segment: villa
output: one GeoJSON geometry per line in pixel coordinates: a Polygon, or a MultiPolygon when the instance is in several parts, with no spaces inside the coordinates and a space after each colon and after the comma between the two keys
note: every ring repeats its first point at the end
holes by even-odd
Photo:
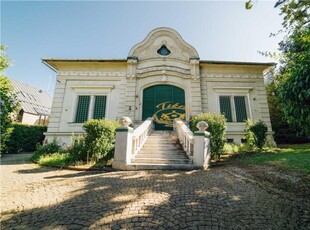
{"type": "Polygon", "coordinates": [[[57,80],[46,138],[49,142],[56,137],[67,145],[71,143],[70,137],[73,133],[77,135],[83,133],[82,124],[89,119],[104,118],[111,120],[117,120],[124,116],[130,117],[136,127],[149,117],[153,117],[155,125],[155,130],[171,130],[175,117],[188,122],[194,116],[203,112],[214,113],[223,113],[227,120],[227,141],[237,143],[242,142],[245,131],[245,121],[248,117],[253,120],[262,120],[268,125],[268,138],[272,139],[272,130],[264,83],[264,75],[274,67],[275,63],[257,63],[201,60],[195,48],[183,40],[179,33],[170,28],[161,27],[151,31],[144,40],[133,46],[126,57],[122,59],[62,59],[44,58],[42,62],[57,73],[57,80]]]}

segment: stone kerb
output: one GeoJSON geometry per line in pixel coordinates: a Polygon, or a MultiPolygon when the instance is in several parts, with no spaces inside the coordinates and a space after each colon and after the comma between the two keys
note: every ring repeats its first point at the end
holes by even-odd
{"type": "Polygon", "coordinates": [[[129,126],[132,122],[130,118],[128,117],[122,117],[120,121],[120,123],[122,126],[116,129],[116,134],[115,149],[114,160],[112,164],[113,169],[125,170],[127,169],[127,165],[130,164],[131,159],[132,147],[132,142],[133,128],[129,127],[129,126]]]}
{"type": "Polygon", "coordinates": [[[208,128],[208,124],[204,121],[199,121],[201,122],[198,122],[196,127],[200,130],[199,131],[195,131],[194,134],[194,146],[193,163],[199,167],[208,168],[210,167],[211,156],[210,145],[210,133],[206,131],[204,131],[208,128]]]}

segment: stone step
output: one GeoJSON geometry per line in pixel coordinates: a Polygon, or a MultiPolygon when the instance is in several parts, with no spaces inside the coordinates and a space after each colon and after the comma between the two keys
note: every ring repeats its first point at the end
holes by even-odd
{"type": "Polygon", "coordinates": [[[179,146],[183,147],[179,144],[181,143],[175,142],[169,142],[171,143],[167,142],[169,143],[165,142],[157,142],[159,143],[153,142],[145,142],[143,146],[157,147],[158,146],[167,146],[165,147],[172,146],[179,146]]]}
{"type": "Polygon", "coordinates": [[[183,155],[186,153],[182,150],[161,150],[157,149],[149,150],[141,149],[143,150],[140,150],[138,154],[166,154],[164,155],[174,154],[179,155],[179,154],[183,155]]]}
{"type": "Polygon", "coordinates": [[[166,154],[142,154],[138,153],[140,154],[136,155],[135,159],[143,158],[147,158],[149,159],[153,158],[157,159],[161,158],[159,159],[187,159],[189,158],[185,155],[177,154],[168,154],[170,155],[166,154]]]}
{"type": "Polygon", "coordinates": [[[168,143],[166,144],[173,143],[179,143],[179,141],[177,140],[173,140],[161,139],[163,140],[157,139],[152,139],[148,138],[146,141],[146,143],[168,143]]]}
{"type": "Polygon", "coordinates": [[[135,163],[133,164],[129,164],[128,167],[131,170],[191,170],[200,169],[201,167],[196,166],[193,164],[151,164],[139,163],[135,163]]]}
{"type": "Polygon", "coordinates": [[[188,164],[192,162],[188,159],[171,159],[153,158],[136,158],[132,160],[132,163],[140,163],[157,164],[188,164]]]}
{"type": "Polygon", "coordinates": [[[182,150],[182,147],[178,145],[160,145],[156,146],[150,145],[144,145],[142,148],[142,150],[155,150],[153,149],[160,150],[168,150],[172,151],[177,150],[182,150]]]}

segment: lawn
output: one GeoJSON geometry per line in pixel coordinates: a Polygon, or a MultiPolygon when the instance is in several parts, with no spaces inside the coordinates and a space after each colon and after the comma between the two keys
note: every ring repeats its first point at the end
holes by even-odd
{"type": "Polygon", "coordinates": [[[253,154],[242,154],[242,157],[238,157],[237,160],[240,162],[248,164],[269,165],[278,167],[282,169],[285,169],[298,172],[306,175],[310,174],[310,142],[309,144],[289,145],[281,145],[275,149],[269,149],[265,152],[253,154]]]}

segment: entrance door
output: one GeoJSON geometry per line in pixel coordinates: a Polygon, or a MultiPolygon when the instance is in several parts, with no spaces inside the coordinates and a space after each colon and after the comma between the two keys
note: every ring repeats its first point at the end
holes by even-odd
{"type": "Polygon", "coordinates": [[[178,118],[185,120],[186,116],[185,109],[185,95],[184,90],[178,87],[170,85],[156,85],[144,89],[143,94],[143,102],[142,119],[145,120],[149,117],[153,117],[155,121],[155,130],[172,130],[173,126],[173,119],[178,118]]]}

